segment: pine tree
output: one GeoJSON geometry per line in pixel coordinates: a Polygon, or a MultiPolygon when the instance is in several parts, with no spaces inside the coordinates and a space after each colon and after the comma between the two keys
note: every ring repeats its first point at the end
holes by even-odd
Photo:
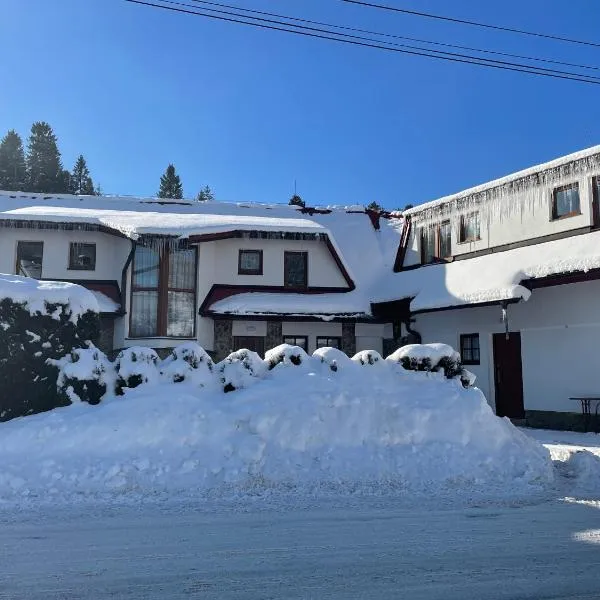
{"type": "Polygon", "coordinates": [[[378,211],[376,212],[381,212],[383,211],[383,207],[381,205],[374,201],[373,201],[366,206],[367,210],[378,211]]]}
{"type": "Polygon", "coordinates": [[[21,137],[13,130],[9,130],[0,142],[0,189],[10,191],[16,191],[25,190],[27,182],[27,172],[24,151],[21,137]]]}
{"type": "Polygon", "coordinates": [[[295,194],[294,194],[291,199],[290,199],[288,204],[291,205],[299,206],[304,208],[305,206],[305,202],[299,195],[295,194]]]}
{"type": "Polygon", "coordinates": [[[68,181],[63,170],[56,137],[50,125],[45,122],[37,122],[32,125],[29,141],[27,157],[28,177],[28,186],[30,191],[46,193],[68,193],[68,181]]]}
{"type": "Polygon", "coordinates": [[[180,178],[176,173],[175,168],[173,164],[169,164],[165,172],[161,177],[160,182],[160,188],[158,194],[158,198],[179,199],[183,198],[183,190],[180,178]]]}
{"type": "Polygon", "coordinates": [[[78,158],[70,175],[69,189],[70,193],[77,195],[95,195],[96,193],[92,179],[84,157],[81,154],[78,158]]]}
{"type": "Polygon", "coordinates": [[[196,199],[199,203],[200,202],[214,201],[215,199],[214,195],[211,189],[207,184],[197,195],[196,199]]]}

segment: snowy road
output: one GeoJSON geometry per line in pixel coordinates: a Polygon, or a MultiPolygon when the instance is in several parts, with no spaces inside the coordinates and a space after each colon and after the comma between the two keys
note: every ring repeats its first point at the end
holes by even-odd
{"type": "Polygon", "coordinates": [[[488,599],[526,598],[545,599],[600,598],[600,510],[598,506],[555,501],[534,506],[419,510],[397,509],[393,500],[363,500],[352,503],[281,509],[240,510],[230,506],[211,511],[183,505],[60,509],[0,513],[0,599],[55,599],[304,598],[327,599],[331,598],[488,599]]]}

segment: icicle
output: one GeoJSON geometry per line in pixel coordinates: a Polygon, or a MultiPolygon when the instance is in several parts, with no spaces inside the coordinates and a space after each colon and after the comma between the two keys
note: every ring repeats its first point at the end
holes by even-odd
{"type": "Polygon", "coordinates": [[[508,304],[505,300],[501,303],[502,313],[502,322],[504,323],[505,329],[505,336],[506,340],[509,340],[509,329],[508,308],[508,304]]]}

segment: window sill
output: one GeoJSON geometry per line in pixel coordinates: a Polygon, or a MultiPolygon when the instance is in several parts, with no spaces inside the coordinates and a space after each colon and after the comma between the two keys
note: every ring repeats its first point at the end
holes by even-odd
{"type": "Polygon", "coordinates": [[[481,237],[476,237],[478,238],[469,238],[462,240],[457,241],[457,245],[472,243],[476,242],[481,241],[481,237]]]}
{"type": "Polygon", "coordinates": [[[260,276],[264,275],[263,274],[263,272],[253,271],[238,271],[238,275],[260,276]]]}
{"type": "Polygon", "coordinates": [[[73,267],[69,267],[68,266],[67,271],[78,271],[95,272],[95,267],[93,268],[85,268],[73,267]]]}
{"type": "Polygon", "coordinates": [[[167,340],[171,341],[171,340],[175,341],[180,340],[197,340],[196,336],[186,337],[179,336],[177,337],[165,336],[161,336],[155,335],[157,336],[150,336],[138,337],[130,336],[125,338],[126,341],[147,340],[167,340]]]}
{"type": "Polygon", "coordinates": [[[580,212],[574,212],[570,213],[567,213],[567,214],[555,217],[553,216],[550,220],[551,222],[558,221],[574,217],[580,216],[583,214],[580,212]]]}
{"type": "Polygon", "coordinates": [[[480,366],[480,361],[465,361],[463,360],[461,361],[462,365],[471,366],[480,366]]]}

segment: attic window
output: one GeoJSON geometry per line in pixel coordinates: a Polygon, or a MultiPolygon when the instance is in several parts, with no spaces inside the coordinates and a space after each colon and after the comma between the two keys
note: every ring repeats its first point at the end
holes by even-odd
{"type": "Polygon", "coordinates": [[[69,270],[95,270],[96,262],[96,243],[86,243],[72,242],[70,243],[69,262],[69,270]]]}
{"type": "Polygon", "coordinates": [[[16,274],[36,279],[40,279],[42,275],[43,249],[43,242],[39,241],[17,241],[16,274]]]}
{"type": "Polygon", "coordinates": [[[421,264],[428,264],[444,260],[450,258],[452,254],[451,243],[451,230],[450,221],[443,221],[443,222],[433,226],[421,229],[421,264]]]}
{"type": "Polygon", "coordinates": [[[286,252],[284,254],[284,283],[285,287],[303,288],[307,287],[308,281],[308,252],[286,252]]]}
{"type": "Polygon", "coordinates": [[[263,275],[263,250],[246,250],[240,249],[238,257],[238,274],[243,275],[263,275]]]}
{"type": "Polygon", "coordinates": [[[459,243],[471,242],[480,240],[480,221],[478,212],[474,212],[461,217],[459,236],[459,243]]]}
{"type": "Polygon", "coordinates": [[[569,217],[579,215],[581,214],[580,205],[579,188],[578,183],[557,187],[553,190],[552,205],[552,219],[555,220],[569,217]]]}

